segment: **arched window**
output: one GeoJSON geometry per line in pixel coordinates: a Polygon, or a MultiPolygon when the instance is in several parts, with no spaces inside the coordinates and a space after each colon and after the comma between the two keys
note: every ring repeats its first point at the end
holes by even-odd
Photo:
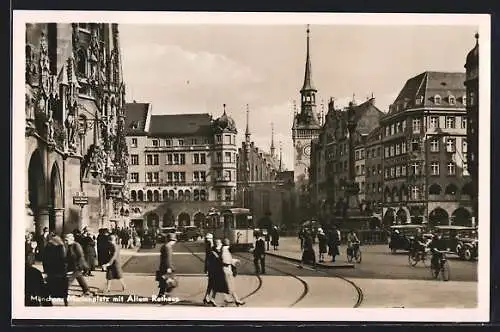
{"type": "Polygon", "coordinates": [[[456,185],[452,184],[450,184],[446,187],[445,192],[445,194],[448,195],[456,195],[458,189],[456,185]]]}
{"type": "Polygon", "coordinates": [[[132,201],[136,201],[137,199],[137,194],[135,190],[132,190],[130,196],[132,201]]]}
{"type": "Polygon", "coordinates": [[[191,199],[191,192],[189,190],[185,190],[184,194],[184,198],[186,201],[190,201],[191,199]]]}
{"type": "Polygon", "coordinates": [[[454,105],[456,104],[456,100],[454,96],[452,95],[451,94],[448,98],[448,99],[450,105],[454,105]]]}
{"type": "Polygon", "coordinates": [[[168,199],[168,192],[167,190],[163,190],[162,193],[162,195],[163,201],[167,201],[168,199]]]}
{"type": "Polygon", "coordinates": [[[195,189],[194,192],[193,197],[195,201],[198,201],[200,199],[200,195],[199,190],[195,189]]]}
{"type": "Polygon", "coordinates": [[[86,76],[87,70],[87,59],[84,50],[80,49],[77,53],[77,73],[82,76],[86,76]]]}
{"type": "Polygon", "coordinates": [[[138,192],[138,201],[142,202],[143,200],[144,202],[144,197],[143,192],[144,191],[140,190],[138,192]]]}
{"type": "Polygon", "coordinates": [[[184,198],[184,194],[182,190],[179,190],[178,193],[178,200],[183,200],[184,198]]]}
{"type": "Polygon", "coordinates": [[[440,195],[442,190],[440,186],[439,185],[435,183],[436,184],[432,184],[429,188],[429,194],[432,195],[440,195]]]}
{"type": "Polygon", "coordinates": [[[147,201],[150,202],[153,200],[153,192],[150,190],[148,190],[147,193],[147,201]]]}
{"type": "Polygon", "coordinates": [[[160,200],[159,195],[159,191],[155,190],[153,194],[153,199],[156,203],[157,202],[160,200]]]}
{"type": "Polygon", "coordinates": [[[201,190],[200,193],[200,200],[202,201],[206,201],[207,199],[206,191],[205,190],[201,190]]]}
{"type": "Polygon", "coordinates": [[[170,201],[171,200],[175,200],[175,194],[174,190],[170,190],[169,193],[168,197],[170,201]]]}

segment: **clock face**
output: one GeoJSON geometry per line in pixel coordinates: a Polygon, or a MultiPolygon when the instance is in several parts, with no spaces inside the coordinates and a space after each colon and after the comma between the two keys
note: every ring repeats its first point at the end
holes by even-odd
{"type": "Polygon", "coordinates": [[[311,147],[308,143],[304,148],[304,155],[308,157],[310,156],[311,148],[311,147]]]}

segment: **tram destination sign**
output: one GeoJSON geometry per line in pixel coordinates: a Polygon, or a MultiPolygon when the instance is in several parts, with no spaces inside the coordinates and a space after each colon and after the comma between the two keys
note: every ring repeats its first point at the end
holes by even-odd
{"type": "Polygon", "coordinates": [[[86,193],[84,192],[77,192],[73,197],[73,204],[83,206],[88,204],[88,197],[86,193]]]}

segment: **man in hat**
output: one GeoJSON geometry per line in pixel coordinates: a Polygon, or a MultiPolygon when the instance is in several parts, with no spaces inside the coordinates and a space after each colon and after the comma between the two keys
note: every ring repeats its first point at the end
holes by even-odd
{"type": "Polygon", "coordinates": [[[265,246],[265,242],[262,236],[262,234],[260,231],[255,234],[257,239],[256,238],[255,247],[253,251],[255,271],[256,275],[260,273],[265,274],[265,253],[266,249],[265,246]]]}
{"type": "Polygon", "coordinates": [[[84,277],[83,276],[83,272],[88,270],[88,266],[85,258],[83,250],[81,246],[75,239],[73,233],[69,233],[64,236],[67,252],[67,262],[68,280],[68,284],[71,285],[75,279],[76,279],[82,289],[84,295],[91,295],[90,289],[84,277]]]}
{"type": "Polygon", "coordinates": [[[173,247],[176,242],[176,237],[175,233],[169,233],[166,238],[165,242],[162,246],[160,250],[160,262],[159,269],[157,272],[157,277],[159,284],[159,292],[158,297],[163,296],[166,292],[168,293],[172,290],[167,288],[167,282],[168,276],[174,272],[173,261],[173,247]]]}

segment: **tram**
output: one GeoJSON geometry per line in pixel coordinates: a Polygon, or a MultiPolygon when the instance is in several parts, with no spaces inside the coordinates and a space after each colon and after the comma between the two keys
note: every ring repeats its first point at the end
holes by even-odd
{"type": "Polygon", "coordinates": [[[224,239],[228,238],[231,244],[231,249],[233,252],[240,251],[248,251],[253,248],[254,236],[254,221],[249,209],[243,208],[232,208],[223,210],[218,213],[218,222],[215,223],[214,238],[224,239]]]}

